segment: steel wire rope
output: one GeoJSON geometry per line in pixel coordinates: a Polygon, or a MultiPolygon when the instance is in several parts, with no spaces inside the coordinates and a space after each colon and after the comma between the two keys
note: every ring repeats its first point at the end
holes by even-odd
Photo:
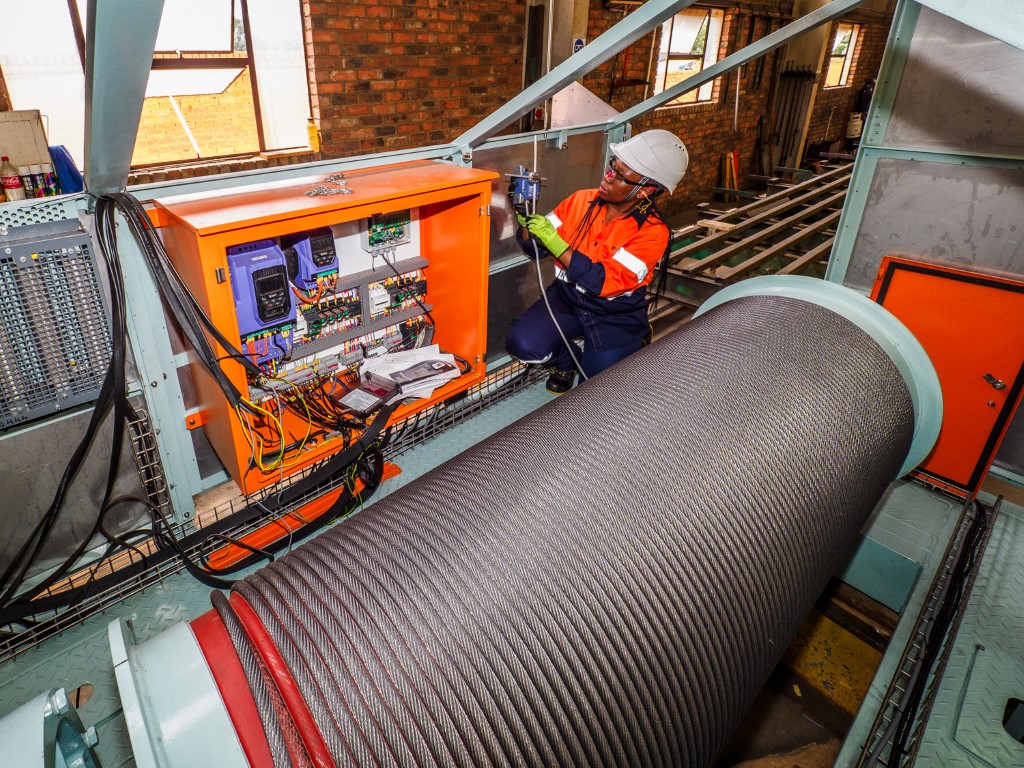
{"type": "MultiPolygon", "coordinates": [[[[445,729],[429,714],[433,711],[431,704],[437,703],[445,710],[454,726],[456,720],[449,706],[449,701],[441,696],[441,692],[429,676],[401,627],[387,613],[377,594],[367,591],[366,598],[375,602],[377,611],[362,606],[365,614],[400,664],[413,695],[420,701],[432,724],[447,746],[453,762],[459,762],[454,755],[459,751],[449,738],[445,736],[445,729]],[[427,702],[427,693],[416,683],[421,681],[429,690],[431,701],[427,702]],[[405,655],[398,650],[399,645],[405,649],[405,655]],[[398,641],[393,645],[390,641],[391,637],[398,641]],[[382,626],[385,621],[389,627],[382,626]]],[[[319,577],[330,565],[316,548],[305,548],[295,558],[307,569],[319,577]],[[315,561],[323,567],[318,569],[310,560],[315,561]]],[[[477,747],[472,749],[460,727],[452,727],[463,753],[479,755],[482,744],[479,737],[475,740],[477,747]]],[[[319,598],[340,608],[344,605],[340,595],[331,590],[324,590],[319,598]]],[[[375,572],[364,564],[361,571],[363,578],[374,581],[387,593],[391,591],[377,576],[375,572]]],[[[409,621],[408,633],[416,634],[422,648],[426,647],[419,636],[414,622],[409,621]]],[[[354,562],[358,558],[362,550],[348,550],[354,562]]],[[[393,603],[395,610],[403,610],[397,603],[393,603]]],[[[345,588],[355,597],[355,589],[345,588]]],[[[457,699],[456,704],[462,704],[461,699],[457,699]]],[[[406,619],[410,618],[408,614],[402,614],[406,619]]],[[[431,660],[436,664],[437,660],[431,656],[431,660]]]]}
{"type": "MultiPolygon", "coordinates": [[[[482,676],[478,665],[482,662],[488,666],[488,671],[501,679],[505,698],[492,698],[495,692],[475,686],[478,695],[482,694],[491,699],[493,707],[502,713],[501,717],[494,718],[484,709],[485,716],[490,720],[494,733],[493,737],[498,737],[507,749],[512,748],[523,756],[525,760],[535,762],[539,759],[539,754],[534,750],[524,723],[520,719],[520,712],[507,706],[511,699],[506,683],[508,675],[502,675],[495,664],[505,668],[507,662],[498,654],[494,656],[475,654],[470,657],[469,662],[474,668],[475,678],[468,678],[467,683],[471,686],[482,676]]],[[[379,545],[372,542],[388,542],[401,535],[403,531],[389,528],[385,530],[378,530],[366,544],[373,549],[379,545]]],[[[449,589],[441,591],[435,589],[434,594],[435,599],[450,596],[465,609],[469,606],[456,595],[462,594],[449,583],[449,589]]],[[[425,584],[430,583],[436,578],[444,579],[445,575],[443,571],[431,572],[421,571],[415,575],[415,583],[425,584]]],[[[423,542],[404,539],[406,546],[414,548],[423,542]]],[[[459,614],[452,605],[447,614],[457,618],[459,614]]],[[[394,565],[400,565],[403,561],[399,558],[394,565]]],[[[410,560],[406,559],[404,563],[409,564],[410,560]]]]}
{"type": "MultiPolygon", "coordinates": [[[[368,710],[374,713],[373,718],[381,739],[390,747],[392,752],[404,751],[418,763],[424,758],[424,747],[437,763],[437,753],[419,718],[413,717],[408,697],[401,695],[404,689],[398,684],[399,676],[391,674],[394,667],[383,663],[377,645],[373,643],[364,628],[363,613],[355,613],[355,607],[343,603],[352,620],[350,632],[341,622],[339,616],[326,610],[326,601],[318,597],[302,601],[316,621],[306,623],[314,626],[321,633],[320,648],[325,642],[333,652],[332,658],[345,659],[336,637],[350,650],[356,672],[352,676],[357,687],[363,695],[368,710]],[[390,692],[398,693],[393,703],[388,701],[390,692]],[[373,673],[377,670],[384,670],[383,679],[373,673]]],[[[282,576],[287,572],[294,574],[294,580],[289,580],[289,587],[299,584],[314,586],[306,578],[308,570],[299,558],[293,558],[282,570],[282,576]]]]}
{"type": "MultiPolygon", "coordinates": [[[[431,643],[415,629],[421,626],[439,645],[442,639],[429,615],[418,606],[429,601],[421,588],[415,598],[407,587],[421,585],[424,581],[405,570],[402,560],[393,557],[393,566],[389,568],[379,567],[382,563],[374,556],[380,553],[368,547],[354,546],[352,536],[341,540],[338,547],[328,550],[314,547],[297,551],[296,557],[317,557],[324,565],[323,573],[332,574],[350,567],[353,562],[361,564],[361,572],[371,577],[392,600],[388,603],[410,620],[410,627],[431,664],[431,667],[421,667],[429,685],[450,713],[457,710],[464,714],[464,718],[452,717],[453,725],[460,734],[472,734],[479,748],[485,751],[492,762],[497,758],[493,746],[480,731],[476,718],[487,719],[487,711],[478,697],[480,693],[473,689],[460,669],[452,663],[444,664],[446,657],[430,652],[431,643]],[[449,673],[446,677],[451,682],[451,673],[458,673],[458,677],[451,683],[458,695],[437,686],[429,670],[435,670],[439,674],[449,673]],[[343,562],[340,558],[341,552],[348,556],[343,562]],[[403,602],[394,597],[400,591],[403,602]],[[476,707],[469,705],[468,701],[472,697],[476,707]],[[395,571],[404,578],[395,578],[395,571]],[[470,729],[460,728],[460,724],[470,729]]],[[[397,550],[396,540],[378,539],[380,546],[392,549],[392,556],[397,550]]],[[[398,634],[403,641],[406,635],[398,634]]]]}
{"type": "Polygon", "coordinates": [[[220,592],[215,590],[211,594],[211,601],[225,628],[239,659],[253,695],[257,710],[270,750],[274,768],[288,768],[292,763],[288,742],[284,734],[285,728],[279,716],[280,704],[275,702],[265,675],[259,665],[257,654],[244,630],[243,626],[231,606],[227,598],[220,592]]]}
{"type": "MultiPolygon", "coordinates": [[[[449,727],[480,734],[496,762],[583,761],[590,753],[575,744],[592,733],[609,732],[626,746],[625,753],[602,756],[602,764],[670,761],[680,754],[692,765],[711,760],[762,676],[770,672],[784,636],[795,629],[831,571],[827,561],[846,546],[895,471],[908,442],[914,415],[905,386],[886,355],[825,310],[803,306],[796,323],[834,328],[837,348],[866,357],[870,380],[858,369],[843,384],[851,389],[839,421],[868,408],[872,417],[849,419],[850,471],[862,472],[856,494],[840,482],[827,504],[806,488],[836,479],[835,469],[791,455],[794,488],[772,480],[727,505],[719,495],[756,474],[713,434],[684,429],[710,403],[726,418],[752,418],[751,428],[726,437],[756,458],[765,473],[779,468],[759,460],[777,443],[758,426],[782,408],[799,410],[782,428],[817,437],[835,416],[836,399],[821,396],[833,388],[849,354],[825,358],[805,344],[791,342],[785,359],[770,362],[781,377],[773,390],[800,389],[800,397],[784,404],[756,398],[722,402],[718,387],[701,385],[700,372],[690,373],[704,350],[678,331],[668,348],[676,360],[669,362],[664,344],[641,350],[625,374],[617,369],[458,457],[288,557],[296,558],[312,547],[328,564],[323,583],[355,614],[395,604],[387,620],[424,616],[407,638],[426,645],[433,685],[468,702],[430,713],[433,720],[485,706],[470,729],[456,720],[449,727]],[[620,438],[669,418],[662,453],[689,471],[665,478],[663,461],[647,461],[620,438]],[[592,460],[599,488],[560,494],[563,478],[549,472],[552,464],[577,453],[592,460]],[[612,397],[633,376],[652,382],[654,393],[639,425],[637,409],[612,397]],[[612,690],[609,716],[588,698],[574,703],[573,669],[590,672],[588,691],[612,690]],[[616,404],[601,430],[581,429],[595,402],[616,404]],[[789,521],[788,527],[757,525],[763,506],[789,521]],[[555,648],[549,639],[564,614],[562,605],[576,607],[555,648]],[[663,678],[661,670],[676,666],[670,647],[680,654],[682,670],[672,681],[663,678]],[[768,583],[765,574],[786,574],[799,572],[798,583],[768,583]],[[679,364],[679,381],[651,372],[679,364]],[[723,568],[716,559],[733,557],[757,559],[723,568]],[[625,489],[643,487],[635,509],[625,489]],[[821,561],[804,571],[798,567],[801,556],[821,561]],[[815,376],[803,376],[800,363],[813,364],[815,376]],[[789,550],[788,532],[806,551],[789,550]],[[658,403],[672,401],[679,407],[668,413],[658,403]],[[360,574],[365,567],[379,576],[371,581],[360,574]],[[659,694],[672,702],[662,708],[655,702],[659,694]],[[588,718],[603,720],[589,731],[588,718]],[[865,453],[876,460],[863,468],[865,453]],[[356,604],[343,589],[361,596],[356,604]],[[494,489],[479,498],[480,486],[494,489]]],[[[719,307],[713,317],[742,320],[738,351],[730,359],[712,354],[698,366],[729,381],[739,365],[763,365],[764,335],[790,340],[793,329],[761,306],[780,302],[761,298],[734,313],[719,307]]],[[[366,622],[352,633],[352,657],[368,667],[391,662],[400,649],[374,656],[365,645],[377,641],[366,622]]],[[[268,633],[296,633],[276,625],[265,607],[261,609],[268,633]]],[[[299,586],[288,621],[303,621],[299,586]]],[[[308,648],[300,663],[315,670],[321,656],[308,648]]],[[[288,578],[286,559],[267,568],[288,578]]],[[[347,671],[334,667],[322,673],[345,678],[347,671]]],[[[342,638],[332,638],[339,650],[350,651],[342,638]]],[[[391,727],[368,719],[365,728],[391,727]]]]}

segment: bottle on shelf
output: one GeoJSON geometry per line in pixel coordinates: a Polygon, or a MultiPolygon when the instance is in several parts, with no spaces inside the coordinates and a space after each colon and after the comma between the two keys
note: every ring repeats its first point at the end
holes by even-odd
{"type": "Polygon", "coordinates": [[[15,201],[25,199],[25,191],[17,169],[10,161],[9,156],[0,156],[0,182],[3,186],[7,201],[15,201]]]}
{"type": "Polygon", "coordinates": [[[58,178],[51,163],[43,163],[42,168],[44,184],[45,196],[53,196],[61,194],[58,178]]]}
{"type": "MultiPolygon", "coordinates": [[[[46,195],[44,176],[41,164],[33,164],[29,166],[32,176],[34,188],[34,196],[40,198],[46,195]]],[[[29,196],[26,187],[26,196],[29,196]]]]}
{"type": "Polygon", "coordinates": [[[33,198],[39,196],[35,184],[33,176],[29,165],[16,167],[18,174],[21,179],[26,198],[33,198]]]}

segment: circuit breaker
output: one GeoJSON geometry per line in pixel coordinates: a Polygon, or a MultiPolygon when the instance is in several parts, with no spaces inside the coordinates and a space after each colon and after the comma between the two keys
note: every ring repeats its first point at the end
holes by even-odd
{"type": "Polygon", "coordinates": [[[306,196],[316,179],[235,194],[157,201],[160,231],[174,264],[220,332],[251,365],[244,365],[224,349],[222,369],[243,395],[243,408],[233,408],[205,370],[194,365],[192,375],[202,427],[222,462],[245,493],[268,486],[342,449],[350,437],[349,430],[317,410],[329,406],[352,385],[354,369],[363,358],[433,342],[464,361],[464,374],[424,399],[405,404],[392,416],[397,420],[479,383],[484,374],[489,221],[487,215],[493,173],[431,161],[423,161],[349,173],[348,195],[306,196]]]}

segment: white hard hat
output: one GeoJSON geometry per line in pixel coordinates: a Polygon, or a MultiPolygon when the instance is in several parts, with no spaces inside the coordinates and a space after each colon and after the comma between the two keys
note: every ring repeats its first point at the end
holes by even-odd
{"type": "Polygon", "coordinates": [[[623,142],[610,144],[609,149],[614,156],[636,172],[660,184],[671,193],[685,174],[688,164],[688,152],[682,141],[670,131],[659,129],[653,129],[638,134],[623,142]]]}

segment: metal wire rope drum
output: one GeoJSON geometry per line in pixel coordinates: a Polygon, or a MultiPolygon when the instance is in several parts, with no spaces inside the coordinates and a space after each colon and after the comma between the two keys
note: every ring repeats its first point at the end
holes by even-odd
{"type": "Polygon", "coordinates": [[[942,414],[937,378],[919,344],[881,308],[840,286],[831,286],[856,312],[792,294],[818,295],[818,286],[778,292],[770,280],[763,293],[722,298],[712,310],[239,583],[231,597],[247,639],[264,658],[265,673],[283,692],[301,692],[301,704],[287,710],[301,733],[313,720],[317,737],[307,751],[311,764],[366,765],[709,766],[770,673],[830,576],[848,554],[861,526],[908,456],[928,452],[942,414]]]}

